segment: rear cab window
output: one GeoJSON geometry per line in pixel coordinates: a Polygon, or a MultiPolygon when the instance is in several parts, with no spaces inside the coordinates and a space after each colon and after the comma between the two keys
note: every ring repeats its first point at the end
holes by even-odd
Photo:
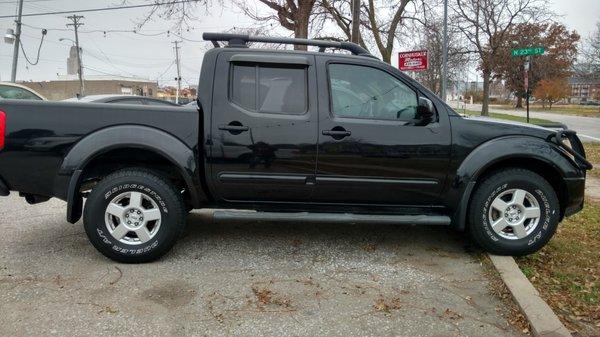
{"type": "Polygon", "coordinates": [[[231,102],[249,111],[261,113],[273,113],[278,114],[301,115],[306,113],[308,108],[307,67],[303,65],[236,63],[232,63],[230,74],[230,91],[229,95],[231,102]]]}

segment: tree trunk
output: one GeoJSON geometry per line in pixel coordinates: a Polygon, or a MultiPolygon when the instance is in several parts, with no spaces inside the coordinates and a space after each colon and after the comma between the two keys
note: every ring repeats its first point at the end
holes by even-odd
{"type": "Polygon", "coordinates": [[[517,100],[515,108],[523,108],[523,97],[519,95],[517,96],[517,100]]]}
{"type": "Polygon", "coordinates": [[[391,52],[389,52],[386,50],[387,51],[382,51],[382,60],[387,63],[390,64],[391,64],[391,52]]]}
{"type": "MultiPolygon", "coordinates": [[[[299,17],[296,22],[296,25],[294,30],[294,34],[295,38],[304,38],[304,39],[308,38],[308,16],[304,17],[299,17]]],[[[294,48],[296,50],[301,50],[306,51],[308,46],[304,45],[295,45],[294,48]]]]}
{"type": "Polygon", "coordinates": [[[491,76],[491,72],[488,70],[484,70],[483,73],[483,91],[482,108],[481,115],[484,116],[489,116],[490,84],[491,76]]]}

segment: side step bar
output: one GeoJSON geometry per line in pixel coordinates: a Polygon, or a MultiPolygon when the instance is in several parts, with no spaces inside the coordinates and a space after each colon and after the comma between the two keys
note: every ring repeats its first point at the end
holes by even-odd
{"type": "Polygon", "coordinates": [[[258,221],[290,222],[297,221],[307,222],[330,223],[363,224],[392,224],[415,225],[438,225],[445,226],[450,225],[451,221],[450,216],[436,215],[374,215],[366,214],[332,213],[286,212],[263,212],[243,211],[215,210],[212,218],[216,221],[243,220],[258,221]]]}

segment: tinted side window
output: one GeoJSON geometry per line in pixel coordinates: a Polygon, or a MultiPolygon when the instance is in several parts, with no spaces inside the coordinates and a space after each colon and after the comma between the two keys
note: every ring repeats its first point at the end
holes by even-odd
{"type": "Polygon", "coordinates": [[[372,67],[342,64],[330,64],[329,68],[330,86],[332,110],[334,115],[342,117],[377,119],[408,121],[415,118],[417,103],[417,93],[399,80],[384,71],[372,67]]]}
{"type": "Polygon", "coordinates": [[[231,101],[242,107],[252,111],[256,110],[256,67],[252,66],[234,65],[233,67],[231,79],[231,101]]]}
{"type": "Polygon", "coordinates": [[[306,67],[285,66],[241,65],[235,64],[232,68],[230,95],[232,102],[248,110],[258,112],[291,114],[295,115],[305,113],[307,109],[307,72],[306,67]]]}
{"type": "Polygon", "coordinates": [[[166,101],[155,100],[151,99],[144,99],[144,101],[147,105],[158,106],[178,106],[176,105],[166,101]]]}
{"type": "Polygon", "coordinates": [[[0,85],[0,98],[13,99],[39,100],[41,100],[41,98],[34,94],[28,91],[18,87],[0,85]]]}
{"type": "Polygon", "coordinates": [[[123,99],[113,100],[106,103],[128,104],[137,105],[141,105],[144,103],[139,99],[130,98],[126,99],[123,99]]]}

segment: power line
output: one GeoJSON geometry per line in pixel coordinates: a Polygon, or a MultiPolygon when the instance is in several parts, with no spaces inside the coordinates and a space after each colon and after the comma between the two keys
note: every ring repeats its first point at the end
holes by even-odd
{"type": "MultiPolygon", "coordinates": [[[[139,8],[146,7],[152,7],[166,5],[173,5],[181,3],[197,2],[200,0],[181,0],[177,1],[171,1],[167,3],[159,3],[145,4],[124,6],[108,7],[103,8],[87,9],[74,10],[64,11],[57,11],[25,14],[22,14],[22,17],[43,16],[48,15],[69,14],[90,12],[94,12],[114,10],[129,9],[139,8]]],[[[1,15],[0,19],[7,18],[16,18],[18,15],[1,15]]]]}

